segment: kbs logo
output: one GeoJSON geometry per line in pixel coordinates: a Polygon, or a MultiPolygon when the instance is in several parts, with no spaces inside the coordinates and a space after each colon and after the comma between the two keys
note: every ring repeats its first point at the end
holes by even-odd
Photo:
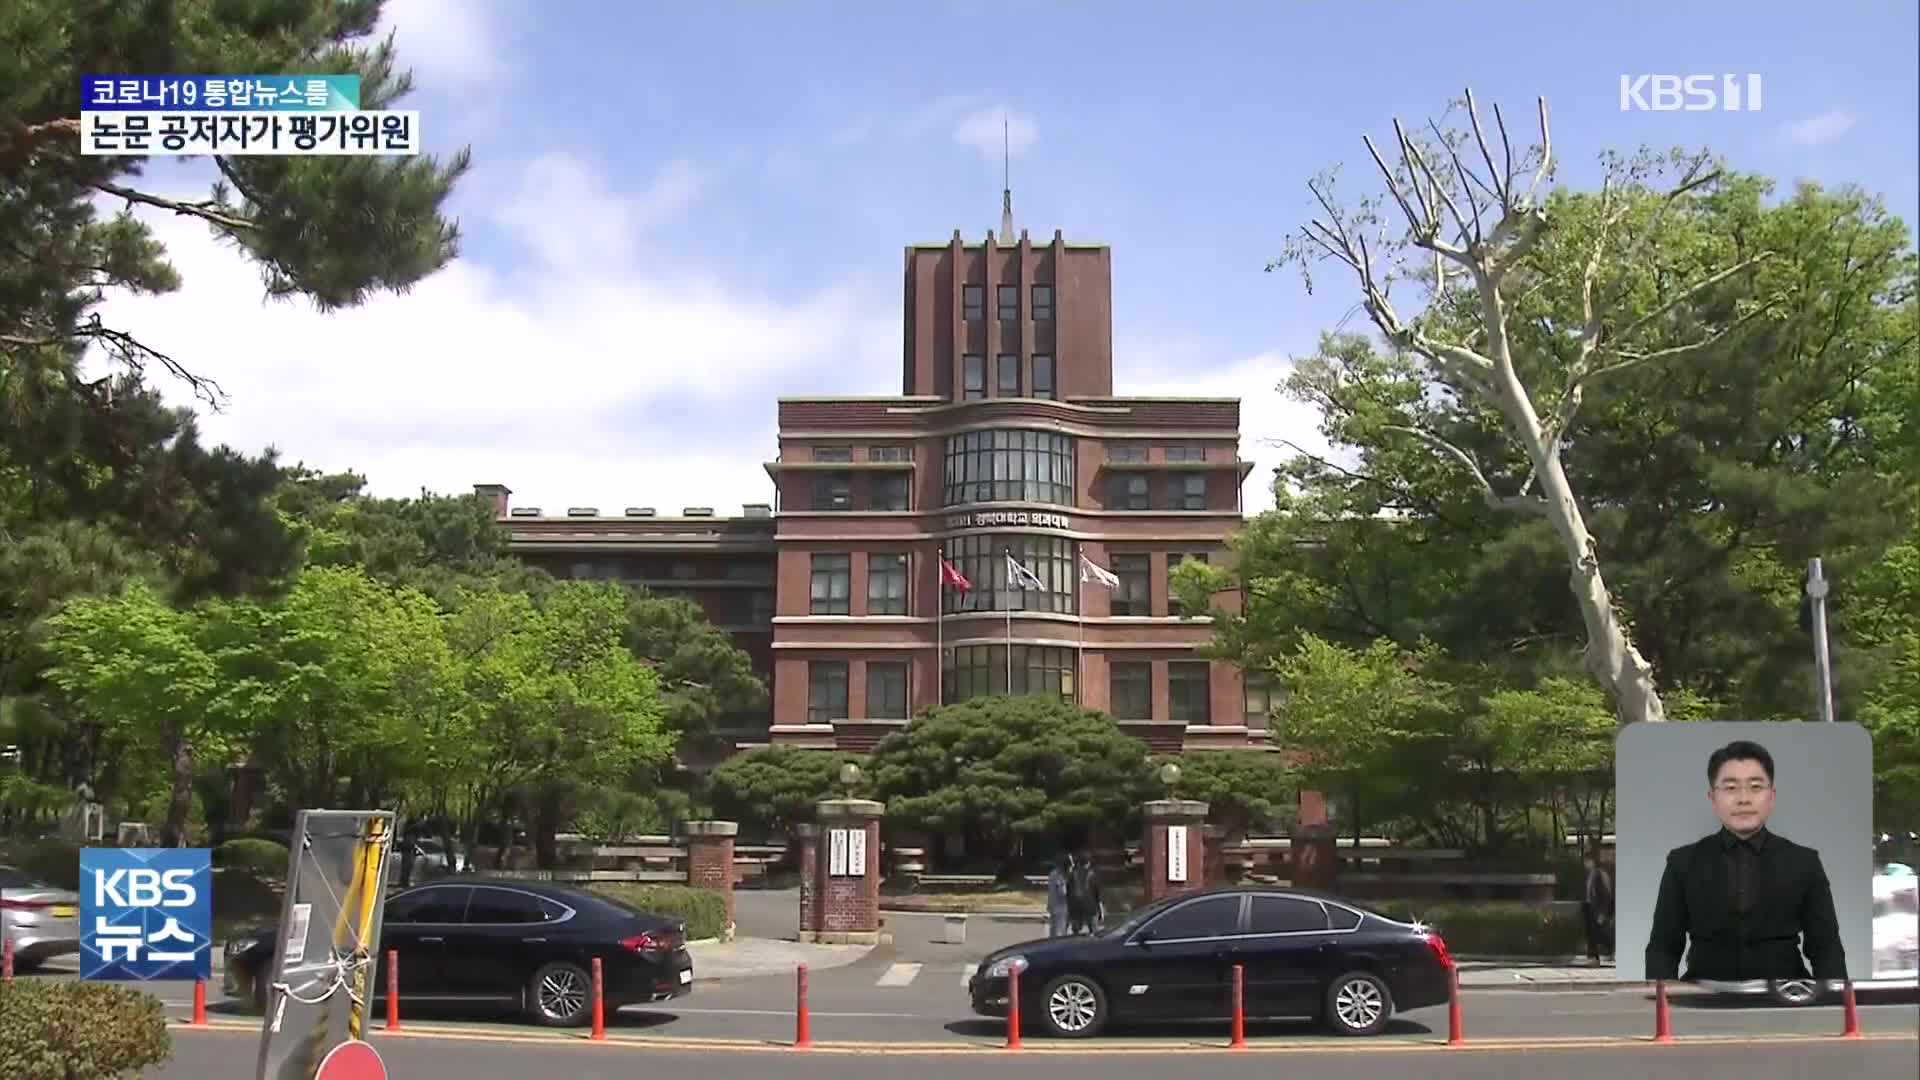
{"type": "Polygon", "coordinates": [[[1758,74],[1734,75],[1647,75],[1631,76],[1623,74],[1620,78],[1620,111],[1759,111],[1762,106],[1762,77],[1758,74]]]}
{"type": "Polygon", "coordinates": [[[209,849],[87,849],[81,851],[81,975],[83,979],[134,980],[205,980],[211,977],[211,862],[209,849]]]}

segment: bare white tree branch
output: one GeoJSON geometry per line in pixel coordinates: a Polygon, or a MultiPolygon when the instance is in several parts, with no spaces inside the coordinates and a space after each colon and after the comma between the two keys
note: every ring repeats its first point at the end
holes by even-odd
{"type": "Polygon", "coordinates": [[[1433,432],[1409,426],[1385,425],[1383,429],[1411,435],[1424,441],[1461,462],[1471,474],[1488,505],[1497,510],[1545,512],[1547,505],[1544,500],[1519,497],[1504,497],[1496,492],[1478,464],[1469,453],[1433,432]]]}

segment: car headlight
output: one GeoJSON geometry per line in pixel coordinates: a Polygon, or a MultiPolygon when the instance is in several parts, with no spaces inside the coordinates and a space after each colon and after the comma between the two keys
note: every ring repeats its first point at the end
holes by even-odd
{"type": "Polygon", "coordinates": [[[994,962],[987,969],[985,977],[991,979],[1009,978],[1027,969],[1028,965],[1027,959],[1021,955],[1013,955],[994,962]]]}

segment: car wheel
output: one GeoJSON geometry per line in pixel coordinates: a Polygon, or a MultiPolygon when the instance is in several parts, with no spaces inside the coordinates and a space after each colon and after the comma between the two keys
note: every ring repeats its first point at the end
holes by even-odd
{"type": "Polygon", "coordinates": [[[535,972],[530,981],[527,1004],[530,1016],[534,1023],[545,1026],[562,1027],[578,1026],[588,1021],[591,1005],[591,980],[587,971],[578,965],[568,962],[555,962],[544,965],[535,972]]]}
{"type": "Polygon", "coordinates": [[[1769,989],[1772,997],[1781,1004],[1791,1006],[1803,1006],[1815,1004],[1819,1001],[1820,991],[1817,983],[1810,979],[1796,979],[1771,984],[1769,989]]]}
{"type": "Polygon", "coordinates": [[[1326,1020],[1336,1033],[1353,1036],[1367,1036],[1376,1034],[1383,1029],[1393,1011],[1390,991],[1383,981],[1371,973],[1356,971],[1337,977],[1329,987],[1326,999],[1326,1020]]]}
{"type": "Polygon", "coordinates": [[[1079,975],[1066,975],[1055,979],[1046,985],[1040,1003],[1042,1016],[1048,1033],[1059,1038],[1086,1038],[1098,1034],[1106,1025],[1108,1018],[1108,1003],[1103,989],[1091,978],[1079,975]]]}

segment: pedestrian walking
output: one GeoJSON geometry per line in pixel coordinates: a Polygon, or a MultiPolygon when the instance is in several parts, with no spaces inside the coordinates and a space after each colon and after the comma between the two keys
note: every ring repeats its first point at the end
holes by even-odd
{"type": "Polygon", "coordinates": [[[1093,933],[1104,919],[1104,907],[1097,873],[1090,853],[1083,849],[1073,855],[1069,865],[1067,898],[1070,934],[1093,933]]]}
{"type": "Polygon", "coordinates": [[[1597,964],[1603,956],[1611,957],[1614,952],[1614,890],[1611,877],[1601,861],[1597,849],[1589,848],[1583,860],[1586,869],[1583,908],[1589,958],[1597,964]]]}
{"type": "Polygon", "coordinates": [[[1048,875],[1046,896],[1050,938],[1056,938],[1067,933],[1069,918],[1068,894],[1069,888],[1070,856],[1063,853],[1055,858],[1048,875]]]}

